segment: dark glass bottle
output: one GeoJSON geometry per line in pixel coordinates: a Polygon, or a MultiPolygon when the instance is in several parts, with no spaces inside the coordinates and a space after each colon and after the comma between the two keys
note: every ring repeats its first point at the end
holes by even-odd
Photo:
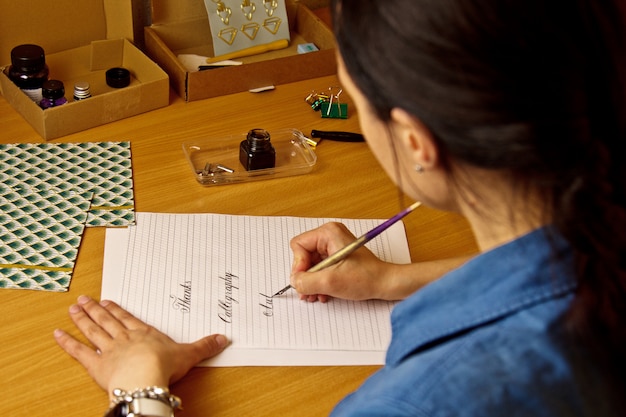
{"type": "Polygon", "coordinates": [[[8,77],[36,103],[40,103],[42,96],[42,86],[45,81],[48,80],[49,70],[45,62],[45,55],[42,47],[38,45],[28,44],[23,44],[12,49],[11,54],[11,65],[8,70],[8,77]]]}
{"type": "Polygon", "coordinates": [[[48,80],[43,83],[42,90],[42,95],[43,97],[40,103],[41,108],[45,109],[62,105],[68,102],[64,96],[65,94],[64,83],[58,80],[48,80]]]}
{"type": "Polygon", "coordinates": [[[263,129],[252,129],[247,133],[247,138],[240,143],[240,162],[248,172],[249,171],[270,168],[275,168],[276,151],[270,141],[270,136],[269,132],[263,129]]]}

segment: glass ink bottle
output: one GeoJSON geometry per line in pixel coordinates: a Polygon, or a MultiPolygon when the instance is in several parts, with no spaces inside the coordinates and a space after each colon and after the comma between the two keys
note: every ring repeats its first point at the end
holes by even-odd
{"type": "Polygon", "coordinates": [[[271,168],[275,167],[276,152],[270,141],[270,133],[264,129],[252,129],[247,133],[247,138],[240,143],[240,151],[239,155],[241,163],[247,171],[271,168]]]}
{"type": "Polygon", "coordinates": [[[90,85],[87,81],[82,81],[80,82],[75,83],[73,97],[75,101],[78,101],[86,99],[91,97],[90,85]]]}
{"type": "Polygon", "coordinates": [[[42,86],[45,81],[48,80],[49,70],[45,62],[45,55],[42,46],[31,44],[23,44],[13,48],[11,52],[11,65],[8,70],[8,77],[26,94],[36,103],[40,103],[42,96],[42,86]]]}
{"type": "Polygon", "coordinates": [[[64,83],[58,80],[48,80],[43,83],[42,90],[42,95],[43,97],[40,103],[40,107],[43,109],[59,106],[67,103],[67,99],[63,96],[65,95],[64,83]]]}

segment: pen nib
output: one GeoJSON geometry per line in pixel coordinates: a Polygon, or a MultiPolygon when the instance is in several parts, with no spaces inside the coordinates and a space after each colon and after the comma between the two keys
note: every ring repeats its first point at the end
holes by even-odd
{"type": "Polygon", "coordinates": [[[279,296],[283,294],[288,290],[292,288],[294,288],[290,285],[287,286],[277,292],[273,295],[272,294],[272,298],[279,296]]]}

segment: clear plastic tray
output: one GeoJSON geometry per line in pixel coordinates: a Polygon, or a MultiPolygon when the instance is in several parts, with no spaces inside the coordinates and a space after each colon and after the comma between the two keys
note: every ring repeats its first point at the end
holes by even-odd
{"type": "Polygon", "coordinates": [[[183,151],[191,167],[193,175],[199,183],[205,186],[211,186],[246,182],[305,174],[311,171],[316,163],[317,157],[313,149],[307,142],[307,138],[299,131],[295,129],[284,129],[270,132],[271,140],[276,152],[276,162],[274,168],[262,169],[247,171],[239,160],[240,142],[246,139],[246,134],[217,138],[208,138],[190,141],[183,143],[183,151]],[[214,168],[219,165],[219,169],[214,168]]]}

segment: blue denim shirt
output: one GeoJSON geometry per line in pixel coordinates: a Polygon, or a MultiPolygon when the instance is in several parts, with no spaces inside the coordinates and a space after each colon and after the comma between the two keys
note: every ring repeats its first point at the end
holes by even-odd
{"type": "Polygon", "coordinates": [[[366,381],[359,390],[344,399],[333,411],[333,416],[534,416],[610,416],[602,382],[582,349],[570,340],[563,330],[563,317],[573,298],[576,285],[569,246],[564,240],[554,236],[549,239],[545,229],[539,229],[514,241],[477,256],[463,266],[421,289],[396,307],[391,315],[393,334],[387,354],[385,366],[366,381]]]}

